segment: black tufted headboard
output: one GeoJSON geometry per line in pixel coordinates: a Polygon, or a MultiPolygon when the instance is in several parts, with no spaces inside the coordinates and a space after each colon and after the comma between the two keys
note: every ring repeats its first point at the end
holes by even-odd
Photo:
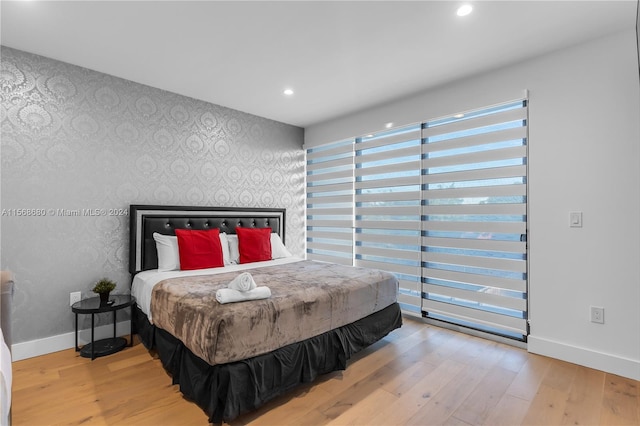
{"type": "Polygon", "coordinates": [[[175,235],[175,229],[212,229],[217,228],[228,234],[236,234],[235,227],[265,228],[269,227],[275,232],[279,234],[284,242],[285,217],[285,209],[240,208],[167,206],[145,205],[130,205],[130,256],[129,269],[132,275],[140,271],[157,268],[157,252],[155,242],[152,235],[156,232],[167,235],[175,235]]]}

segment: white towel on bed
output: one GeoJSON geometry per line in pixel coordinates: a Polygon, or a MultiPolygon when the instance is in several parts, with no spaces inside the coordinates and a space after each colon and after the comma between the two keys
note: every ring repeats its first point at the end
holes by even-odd
{"type": "Polygon", "coordinates": [[[257,286],[251,274],[247,272],[243,272],[237,276],[229,283],[227,287],[231,289],[237,290],[241,292],[246,292],[255,289],[257,286]]]}
{"type": "Polygon", "coordinates": [[[224,288],[216,290],[216,300],[221,304],[252,300],[265,299],[271,297],[271,292],[269,288],[265,286],[260,286],[245,292],[243,292],[229,288],[224,288]]]}

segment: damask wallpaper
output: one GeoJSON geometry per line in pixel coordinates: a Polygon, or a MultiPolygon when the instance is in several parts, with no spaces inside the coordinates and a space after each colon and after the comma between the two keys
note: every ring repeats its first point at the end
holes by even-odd
{"type": "Polygon", "coordinates": [[[68,333],[74,330],[73,315],[69,307],[69,292],[82,291],[84,297],[91,296],[91,283],[105,275],[119,282],[116,292],[129,292],[130,278],[128,271],[128,204],[159,204],[246,207],[283,207],[287,209],[286,244],[294,255],[304,256],[304,174],[303,129],[171,93],[25,52],[3,47],[0,79],[1,113],[1,268],[14,271],[16,282],[13,315],[13,340],[17,343],[68,333]]]}

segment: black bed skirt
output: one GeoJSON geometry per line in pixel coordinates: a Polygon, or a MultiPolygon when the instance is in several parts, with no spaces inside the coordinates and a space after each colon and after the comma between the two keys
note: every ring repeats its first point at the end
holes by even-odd
{"type": "Polygon", "coordinates": [[[313,381],[318,375],[345,369],[347,361],[354,354],[381,339],[394,329],[401,327],[402,319],[399,305],[395,303],[386,308],[355,322],[298,343],[292,344],[263,355],[240,361],[212,366],[195,355],[178,340],[167,332],[150,324],[145,314],[137,307],[134,317],[135,328],[146,348],[156,350],[164,367],[178,386],[185,397],[195,402],[208,416],[211,423],[227,422],[242,414],[255,410],[270,400],[291,390],[300,384],[313,381]]]}

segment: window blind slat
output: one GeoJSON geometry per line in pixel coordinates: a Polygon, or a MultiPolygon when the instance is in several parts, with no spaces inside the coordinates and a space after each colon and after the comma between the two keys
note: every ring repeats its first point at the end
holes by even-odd
{"type": "Polygon", "coordinates": [[[421,206],[418,205],[410,206],[381,205],[373,207],[357,207],[357,215],[362,216],[366,215],[373,216],[419,216],[421,211],[421,206]]]}
{"type": "Polygon", "coordinates": [[[526,243],[519,241],[507,241],[483,239],[442,238],[434,237],[422,237],[422,245],[432,247],[441,247],[478,250],[487,251],[493,251],[519,253],[526,253],[526,243]]]}
{"type": "Polygon", "coordinates": [[[311,161],[312,163],[316,161],[332,161],[331,158],[337,156],[347,155],[353,151],[353,146],[349,143],[344,143],[344,144],[336,146],[335,147],[322,150],[312,150],[308,151],[307,156],[307,161],[311,161]]]}
{"type": "Polygon", "coordinates": [[[482,198],[508,196],[522,196],[526,195],[527,189],[525,184],[515,184],[511,185],[499,185],[493,186],[462,188],[422,190],[422,196],[424,200],[435,199],[464,198],[482,198]]]}
{"type": "Polygon", "coordinates": [[[520,292],[526,292],[526,280],[512,279],[487,275],[483,275],[463,272],[459,272],[435,269],[431,268],[422,268],[423,277],[469,284],[482,286],[493,287],[520,292]]]}
{"type": "Polygon", "coordinates": [[[421,298],[420,296],[408,294],[401,293],[399,294],[398,295],[398,302],[402,304],[406,304],[410,305],[419,306],[421,305],[421,298]]]}
{"type": "Polygon", "coordinates": [[[423,261],[436,263],[440,263],[456,265],[461,265],[489,269],[496,269],[514,272],[526,272],[526,262],[523,260],[499,258],[482,256],[472,256],[462,255],[431,252],[426,252],[423,257],[423,261]]]}
{"type": "Polygon", "coordinates": [[[447,124],[439,125],[423,129],[422,138],[428,138],[443,134],[450,133],[508,122],[519,120],[525,120],[527,116],[526,108],[518,108],[516,109],[508,109],[504,111],[483,115],[473,118],[458,120],[452,120],[447,124]]]}
{"type": "Polygon", "coordinates": [[[341,252],[346,253],[351,253],[352,251],[352,246],[350,245],[334,244],[324,243],[320,243],[316,242],[315,244],[314,242],[314,249],[320,250],[333,251],[341,252]]]}
{"type": "Polygon", "coordinates": [[[420,168],[420,160],[413,161],[409,161],[390,164],[379,166],[370,167],[362,168],[357,168],[355,171],[355,176],[367,176],[388,173],[397,172],[401,172],[409,170],[414,170],[418,171],[420,168]]]}
{"type": "MultiPolygon", "coordinates": [[[[360,181],[355,183],[355,190],[363,189],[384,188],[392,187],[411,186],[420,185],[420,176],[407,176],[405,177],[398,177],[381,180],[360,181]]],[[[419,194],[416,194],[416,197],[419,197],[419,194]]]]}
{"type": "Polygon", "coordinates": [[[353,176],[353,172],[350,168],[345,170],[337,171],[328,171],[330,172],[323,171],[321,173],[307,174],[307,182],[316,182],[331,179],[346,178],[350,178],[353,176]]]}
{"type": "Polygon", "coordinates": [[[466,204],[432,205],[427,205],[423,206],[422,213],[424,215],[448,214],[449,215],[526,215],[526,205],[522,204],[501,203],[497,204],[466,204]]]}
{"type": "Polygon", "coordinates": [[[377,221],[369,220],[365,221],[359,220],[355,220],[355,227],[362,229],[373,229],[396,230],[409,230],[416,231],[420,229],[420,221],[390,221],[377,221]]]}
{"type": "Polygon", "coordinates": [[[379,243],[388,243],[391,237],[394,244],[398,244],[406,246],[413,246],[417,248],[421,245],[421,240],[420,236],[416,235],[405,235],[397,234],[393,235],[379,234],[358,234],[358,240],[362,242],[379,243]]]}
{"type": "Polygon", "coordinates": [[[517,146],[515,147],[503,148],[469,153],[465,154],[428,158],[423,161],[423,167],[427,169],[431,168],[456,165],[480,163],[492,161],[520,158],[526,157],[526,146],[517,146]]]}
{"type": "Polygon", "coordinates": [[[438,294],[449,297],[466,300],[474,300],[482,304],[504,307],[510,309],[523,311],[527,310],[526,299],[504,296],[491,292],[492,288],[484,288],[480,290],[468,290],[438,285],[423,284],[423,292],[438,294]]]}
{"type": "Polygon", "coordinates": [[[420,270],[419,266],[406,265],[398,264],[394,264],[389,262],[373,261],[366,260],[360,259],[355,259],[355,266],[362,267],[377,269],[399,274],[419,276],[420,270]]]}
{"type": "Polygon", "coordinates": [[[370,138],[362,138],[358,143],[358,150],[365,150],[384,146],[388,146],[413,140],[419,140],[421,137],[421,131],[419,126],[412,126],[410,130],[407,131],[393,132],[370,138]]]}
{"type": "MultiPolygon", "coordinates": [[[[413,260],[417,263],[421,262],[420,261],[420,253],[416,251],[402,250],[390,248],[382,248],[363,246],[355,246],[355,254],[362,254],[375,256],[382,257],[391,257],[397,259],[413,260]]],[[[391,241],[390,244],[394,244],[391,241]]]]}
{"type": "Polygon", "coordinates": [[[313,260],[332,263],[340,264],[350,266],[352,265],[352,261],[351,257],[346,258],[326,255],[309,252],[306,257],[310,260],[313,260]]]}
{"type": "Polygon", "coordinates": [[[307,236],[313,238],[320,239],[320,238],[333,240],[337,240],[340,242],[344,241],[348,241],[352,245],[353,236],[351,232],[334,232],[323,230],[318,230],[315,229],[307,231],[307,236]]]}
{"type": "Polygon", "coordinates": [[[353,163],[353,157],[345,157],[337,159],[323,162],[309,163],[307,165],[307,171],[314,171],[331,167],[347,166],[353,163]]]}
{"type": "Polygon", "coordinates": [[[423,180],[423,184],[449,182],[460,182],[478,180],[483,180],[504,178],[521,177],[526,175],[526,165],[519,165],[517,166],[510,166],[487,168],[472,170],[468,170],[456,172],[448,172],[424,175],[423,180]]]}
{"type": "Polygon", "coordinates": [[[432,300],[423,300],[423,309],[427,311],[443,315],[443,316],[457,318],[464,322],[479,323],[490,328],[495,328],[522,334],[526,334],[526,320],[470,308],[432,300]]]}
{"type": "Polygon", "coordinates": [[[520,127],[494,131],[448,139],[429,143],[427,147],[425,147],[425,152],[431,153],[446,150],[450,150],[464,148],[470,148],[482,145],[487,145],[519,139],[522,139],[526,137],[526,128],[520,127]]]}
{"type": "Polygon", "coordinates": [[[307,226],[314,227],[314,228],[318,227],[318,228],[322,227],[337,228],[351,228],[352,224],[352,219],[346,220],[322,220],[308,219],[307,222],[307,226]]]}
{"type": "Polygon", "coordinates": [[[360,193],[355,195],[355,201],[360,203],[371,202],[403,201],[409,201],[416,200],[416,191],[408,190],[410,191],[399,191],[379,193],[360,193]]]}
{"type": "Polygon", "coordinates": [[[340,215],[351,215],[353,211],[353,207],[339,208],[334,207],[328,208],[307,208],[307,216],[313,216],[316,221],[320,216],[327,215],[333,216],[340,215]]]}
{"type": "Polygon", "coordinates": [[[512,234],[524,234],[526,231],[526,224],[522,222],[489,222],[485,221],[481,222],[467,222],[445,221],[427,221],[423,225],[423,230],[430,231],[449,231],[468,232],[489,233],[512,234]]]}
{"type": "Polygon", "coordinates": [[[352,191],[352,183],[336,183],[338,184],[333,184],[313,186],[307,187],[307,193],[310,194],[325,192],[344,191],[352,191]]]}
{"type": "MultiPolygon", "coordinates": [[[[393,158],[398,159],[407,157],[418,156],[419,159],[420,151],[414,147],[409,147],[407,148],[402,148],[392,151],[385,151],[372,153],[368,153],[364,151],[360,154],[356,155],[356,162],[359,164],[364,164],[383,160],[390,163],[393,158]]],[[[360,150],[360,146],[356,145],[356,149],[360,150]]]]}
{"type": "Polygon", "coordinates": [[[310,194],[307,198],[307,206],[329,206],[334,205],[345,204],[352,205],[353,199],[353,195],[351,194],[341,195],[325,196],[321,193],[310,194]]]}

